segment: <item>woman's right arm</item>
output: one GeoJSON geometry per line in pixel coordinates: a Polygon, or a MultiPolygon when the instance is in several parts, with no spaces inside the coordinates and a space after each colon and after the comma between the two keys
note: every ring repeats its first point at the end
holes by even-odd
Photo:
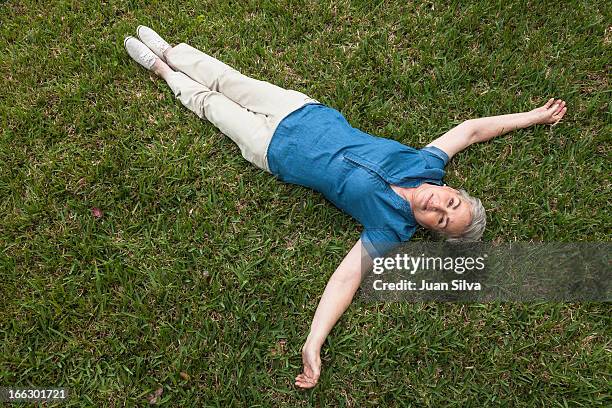
{"type": "Polygon", "coordinates": [[[303,372],[296,377],[295,384],[302,388],[313,388],[319,380],[321,366],[320,353],[321,348],[327,336],[340,317],[350,304],[362,280],[363,272],[371,266],[371,258],[361,255],[368,253],[362,248],[361,238],[347,254],[330,278],[327,284],[312,321],[310,332],[302,349],[302,355],[304,367],[303,372]]]}

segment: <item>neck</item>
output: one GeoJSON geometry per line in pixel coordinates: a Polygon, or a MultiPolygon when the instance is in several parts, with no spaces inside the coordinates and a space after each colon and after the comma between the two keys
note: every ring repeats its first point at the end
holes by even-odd
{"type": "Polygon", "coordinates": [[[417,188],[413,187],[409,188],[396,186],[392,185],[393,190],[399,195],[407,201],[408,201],[411,207],[412,207],[412,203],[414,199],[414,195],[417,188]]]}

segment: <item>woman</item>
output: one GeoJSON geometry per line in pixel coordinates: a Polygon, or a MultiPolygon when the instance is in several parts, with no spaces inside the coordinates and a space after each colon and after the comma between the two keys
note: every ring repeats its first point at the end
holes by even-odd
{"type": "Polygon", "coordinates": [[[456,190],[443,184],[444,168],[450,158],[473,143],[485,141],[513,130],[537,124],[550,124],[558,122],[568,110],[564,101],[551,99],[541,107],[527,112],[468,120],[450,130],[421,149],[415,149],[391,140],[373,136],[351,127],[340,113],[299,92],[250,78],[208,55],[183,43],[172,47],[150,28],[140,25],[137,30],[138,38],[126,37],[124,44],[129,55],[141,65],[163,78],[184,105],[202,118],[206,118],[237,144],[246,160],[286,182],[302,185],[321,192],[325,197],[364,225],[364,232],[330,278],[314,316],[310,332],[302,349],[304,371],[296,377],[296,385],[303,388],[315,387],[321,370],[320,349],[329,332],[350,303],[372,259],[380,256],[399,243],[409,240],[419,224],[452,240],[479,240],[485,227],[485,212],[480,200],[470,197],[464,190],[456,190]]]}

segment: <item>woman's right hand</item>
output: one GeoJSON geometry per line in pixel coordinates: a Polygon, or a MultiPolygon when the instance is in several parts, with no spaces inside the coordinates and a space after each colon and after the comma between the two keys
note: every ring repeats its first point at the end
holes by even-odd
{"type": "Polygon", "coordinates": [[[565,101],[558,99],[550,98],[546,104],[542,106],[531,111],[536,117],[535,124],[554,124],[560,121],[567,111],[567,109],[565,101]]]}
{"type": "Polygon", "coordinates": [[[364,250],[360,238],[348,253],[329,279],[313,318],[309,334],[302,349],[303,372],[295,377],[295,385],[301,388],[313,388],[317,383],[320,375],[321,367],[320,349],[331,330],[342,314],[346,310],[359,286],[362,278],[362,270],[367,270],[372,264],[371,258],[362,255],[364,250]]]}
{"type": "Polygon", "coordinates": [[[307,389],[312,388],[317,384],[320,374],[321,368],[320,347],[309,346],[308,342],[302,347],[303,372],[296,377],[295,382],[296,386],[307,389]]]}

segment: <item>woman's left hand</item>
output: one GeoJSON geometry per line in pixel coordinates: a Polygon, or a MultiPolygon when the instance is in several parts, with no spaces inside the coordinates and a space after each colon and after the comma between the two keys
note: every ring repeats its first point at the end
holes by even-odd
{"type": "Polygon", "coordinates": [[[535,124],[555,124],[561,120],[567,111],[565,100],[550,98],[546,104],[542,106],[531,111],[535,116],[535,124]]]}

